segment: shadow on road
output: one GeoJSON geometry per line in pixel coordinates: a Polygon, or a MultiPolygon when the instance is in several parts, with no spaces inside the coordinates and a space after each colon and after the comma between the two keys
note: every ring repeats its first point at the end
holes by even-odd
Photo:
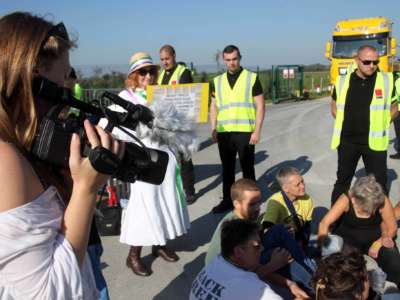
{"type": "Polygon", "coordinates": [[[195,251],[199,247],[206,244],[210,241],[215,229],[222,218],[223,218],[224,214],[214,215],[209,213],[202,216],[191,222],[191,227],[188,232],[189,233],[167,243],[173,249],[177,251],[195,251]]]}
{"type": "MultiPolygon", "coordinates": [[[[196,183],[211,177],[218,175],[213,181],[203,188],[198,191],[197,196],[198,199],[208,192],[218,187],[222,182],[222,167],[220,163],[218,164],[211,164],[195,165],[194,169],[196,180],[195,178],[196,183]]],[[[256,165],[268,158],[267,152],[263,150],[264,151],[258,151],[255,155],[255,165],[256,165]]],[[[240,166],[239,160],[237,157],[236,161],[236,165],[235,174],[239,173],[241,171],[240,166]]]]}
{"type": "Polygon", "coordinates": [[[177,300],[184,299],[188,299],[191,287],[191,284],[204,265],[205,253],[202,253],[192,261],[186,264],[182,273],[174,279],[158,294],[152,300],[159,300],[172,299],[177,300]]]}
{"type": "MultiPolygon", "coordinates": [[[[398,176],[395,170],[393,169],[388,169],[387,172],[387,181],[386,185],[388,194],[389,194],[392,184],[398,177],[398,176]]],[[[354,177],[359,178],[367,175],[366,173],[366,169],[364,168],[358,169],[355,173],[354,177]]]]}
{"type": "Polygon", "coordinates": [[[199,152],[210,146],[214,144],[214,143],[211,138],[209,138],[203,141],[199,144],[198,152],[199,152]]]}

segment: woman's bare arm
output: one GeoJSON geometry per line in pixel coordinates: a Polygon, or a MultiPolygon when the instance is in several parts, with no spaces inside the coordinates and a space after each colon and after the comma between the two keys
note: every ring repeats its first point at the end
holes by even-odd
{"type": "Polygon", "coordinates": [[[336,221],[340,218],[342,214],[348,210],[349,206],[349,201],[350,201],[347,196],[343,194],[344,195],[340,196],[333,206],[324,217],[321,221],[319,225],[318,235],[318,239],[320,242],[324,242],[323,241],[329,232],[329,227],[336,221]]]}

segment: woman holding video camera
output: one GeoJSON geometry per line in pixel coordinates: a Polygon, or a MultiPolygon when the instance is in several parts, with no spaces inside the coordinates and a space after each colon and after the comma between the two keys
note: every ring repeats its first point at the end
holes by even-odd
{"type": "MultiPolygon", "coordinates": [[[[70,72],[69,51],[74,45],[62,23],[55,25],[39,17],[26,13],[17,12],[1,17],[0,22],[0,119],[0,181],[3,188],[0,200],[0,292],[1,298],[14,299],[95,299],[98,295],[86,253],[90,226],[92,219],[97,191],[105,183],[109,176],[98,173],[92,166],[89,159],[81,156],[81,143],[78,135],[74,134],[70,146],[69,169],[62,170],[36,158],[32,153],[32,147],[42,119],[55,104],[53,99],[47,99],[34,95],[32,82],[43,77],[62,87],[66,77],[70,72]]],[[[99,127],[93,127],[86,120],[84,126],[88,140],[92,148],[98,146],[108,149],[121,156],[124,146],[99,127]]]]}
{"type": "MultiPolygon", "coordinates": [[[[148,85],[156,84],[159,66],[154,64],[150,55],[144,52],[137,52],[130,58],[128,75],[126,82],[126,88],[118,96],[132,103],[149,106],[154,115],[153,127],[149,128],[146,124],[139,123],[135,131],[129,130],[131,134],[139,138],[146,147],[158,149],[168,153],[169,161],[163,182],[159,185],[138,181],[130,185],[130,197],[121,228],[120,242],[129,245],[130,249],[125,264],[138,276],[149,276],[151,272],[141,259],[141,253],[143,246],[152,246],[152,255],[160,257],[169,262],[176,262],[179,258],[175,252],[167,247],[167,241],[173,239],[186,233],[190,223],[180,175],[180,169],[177,158],[178,153],[190,153],[189,147],[183,146],[194,141],[191,130],[185,131],[189,125],[175,108],[165,103],[161,105],[147,103],[146,89],[148,85]],[[162,123],[163,130],[157,127],[158,122],[162,123]],[[177,149],[176,145],[185,149],[177,149]]],[[[112,131],[118,139],[130,142],[136,142],[133,138],[117,128],[112,131]]],[[[122,112],[122,108],[112,104],[109,108],[122,112]]],[[[101,119],[100,124],[105,127],[105,119],[101,119]]]]}

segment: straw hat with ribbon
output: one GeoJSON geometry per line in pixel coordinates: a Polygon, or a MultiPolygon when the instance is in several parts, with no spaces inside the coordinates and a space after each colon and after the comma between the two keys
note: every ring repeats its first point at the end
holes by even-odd
{"type": "Polygon", "coordinates": [[[128,75],[142,68],[149,66],[155,67],[155,68],[159,69],[159,65],[153,63],[151,56],[148,53],[144,52],[138,52],[133,55],[132,56],[129,61],[129,70],[128,75]]]}

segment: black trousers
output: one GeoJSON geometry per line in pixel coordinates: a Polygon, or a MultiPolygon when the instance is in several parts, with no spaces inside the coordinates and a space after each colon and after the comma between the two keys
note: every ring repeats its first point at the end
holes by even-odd
{"type": "Polygon", "coordinates": [[[192,159],[190,159],[186,161],[182,159],[181,162],[181,173],[183,188],[187,196],[193,196],[195,193],[194,182],[195,184],[194,169],[192,159]]]}
{"type": "Polygon", "coordinates": [[[335,183],[331,198],[331,205],[333,205],[340,196],[342,194],[348,191],[360,157],[363,159],[364,164],[367,174],[374,174],[376,179],[381,184],[386,194],[387,170],[387,151],[374,151],[370,149],[368,145],[360,145],[347,142],[347,141],[342,140],[338,148],[338,160],[337,179],[335,183]]]}
{"type": "Polygon", "coordinates": [[[235,170],[236,156],[238,154],[241,167],[244,178],[255,180],[254,158],[255,154],[255,146],[249,144],[250,139],[252,132],[224,132],[217,135],[219,153],[222,164],[223,188],[223,201],[232,206],[232,201],[230,195],[230,190],[232,185],[235,181],[235,170]]]}

